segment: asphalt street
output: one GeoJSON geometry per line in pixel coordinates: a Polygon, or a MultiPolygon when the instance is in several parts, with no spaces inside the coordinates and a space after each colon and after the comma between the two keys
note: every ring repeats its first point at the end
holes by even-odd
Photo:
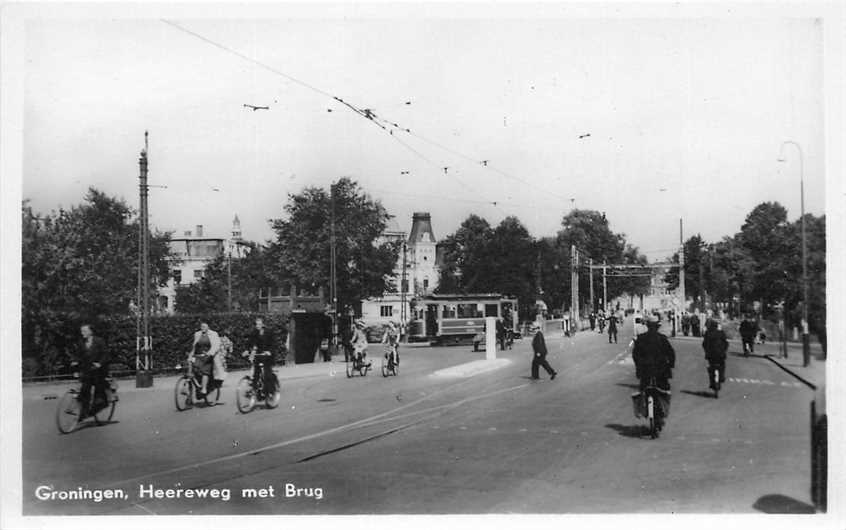
{"type": "Polygon", "coordinates": [[[485,358],[468,347],[403,347],[400,376],[383,378],[377,368],[365,377],[346,378],[342,362],[303,368],[301,377],[288,377],[283,367],[283,399],[278,409],[238,413],[233,389],[240,374],[230,374],[219,405],[177,412],[173,400],[174,378],[159,378],[152,389],[134,389],[131,381],[124,382],[114,420],[103,426],[88,424],[68,435],[59,435],[54,422],[56,399],[47,399],[64,387],[24,388],[22,456],[24,515],[71,514],[263,514],[668,513],[672,512],[743,513],[810,511],[809,405],[813,391],[764,357],[741,357],[733,346],[727,364],[728,380],[717,400],[710,395],[700,340],[685,337],[671,340],[677,354],[671,413],[661,438],[652,441],[644,432],[644,420],[634,418],[630,396],[637,388],[628,342],[632,334],[630,324],[621,331],[619,344],[608,344],[607,336],[585,331],[573,337],[548,337],[549,358],[559,375],[553,382],[541,369],[541,381],[530,381],[530,340],[517,340],[513,350],[497,353],[502,362],[495,369],[474,375],[443,370],[485,358]],[[125,498],[95,500],[38,499],[36,494],[81,490],[122,492],[125,498]],[[198,488],[227,498],[165,498],[198,488]]]}

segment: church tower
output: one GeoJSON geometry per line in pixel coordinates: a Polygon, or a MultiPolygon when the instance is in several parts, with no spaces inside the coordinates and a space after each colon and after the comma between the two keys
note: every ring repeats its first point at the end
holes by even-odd
{"type": "Polygon", "coordinates": [[[411,267],[411,281],[412,291],[416,294],[422,295],[431,294],[438,284],[439,272],[436,263],[436,246],[437,242],[431,224],[431,215],[427,212],[414,212],[412,224],[408,241],[408,250],[411,267]]]}

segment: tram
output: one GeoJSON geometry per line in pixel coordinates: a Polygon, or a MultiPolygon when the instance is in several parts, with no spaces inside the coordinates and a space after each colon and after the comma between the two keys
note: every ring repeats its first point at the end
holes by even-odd
{"type": "Polygon", "coordinates": [[[496,293],[486,294],[433,294],[415,300],[409,330],[409,341],[428,341],[434,344],[458,344],[472,341],[477,334],[485,334],[485,317],[502,318],[505,326],[515,332],[518,332],[518,310],[517,299],[506,297],[496,293]]]}

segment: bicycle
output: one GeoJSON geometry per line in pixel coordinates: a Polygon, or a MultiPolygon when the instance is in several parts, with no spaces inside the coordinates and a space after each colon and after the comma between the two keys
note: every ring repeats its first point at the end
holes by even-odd
{"type": "Polygon", "coordinates": [[[395,346],[388,346],[385,351],[382,362],[381,371],[383,377],[387,377],[390,375],[399,376],[398,359],[398,355],[395,346]]]}
{"type": "Polygon", "coordinates": [[[214,406],[218,403],[220,396],[222,381],[215,380],[210,376],[207,385],[207,393],[200,398],[198,391],[202,388],[202,375],[193,371],[193,362],[188,362],[185,373],[177,380],[174,390],[174,398],[176,407],[178,411],[184,411],[194,406],[197,400],[202,399],[206,406],[214,406]]]}
{"type": "MultiPolygon", "coordinates": [[[[94,419],[95,424],[99,426],[110,421],[114,415],[118,399],[117,392],[118,388],[116,381],[108,376],[105,380],[106,384],[106,403],[104,407],[95,413],[82,416],[82,403],[79,398],[81,392],[82,382],[80,378],[78,386],[70,389],[63,395],[58,404],[56,412],[56,422],[58,430],[63,434],[68,434],[76,429],[81,421],[90,417],[94,419]]],[[[89,391],[88,411],[93,410],[95,393],[93,384],[89,391]]]]}
{"type": "Polygon", "coordinates": [[[249,374],[242,377],[239,381],[236,387],[236,404],[238,411],[244,414],[251,412],[256,406],[257,401],[263,400],[267,409],[272,409],[277,407],[281,399],[281,384],[275,371],[272,371],[272,378],[275,390],[267,394],[264,385],[263,369],[264,363],[260,361],[256,364],[255,357],[255,353],[251,353],[249,356],[251,374],[258,373],[259,377],[254,378],[249,374]]]}
{"type": "Polygon", "coordinates": [[[709,376],[709,387],[713,390],[714,394],[714,398],[717,399],[721,388],[721,383],[724,377],[724,373],[721,370],[722,366],[718,364],[709,364],[707,369],[709,376]]]}
{"type": "Polygon", "coordinates": [[[648,382],[643,391],[632,394],[635,416],[639,418],[644,416],[648,421],[648,433],[652,439],[657,439],[669,412],[669,398],[670,392],[662,389],[657,386],[655,378],[651,377],[648,382]]]}
{"type": "Polygon", "coordinates": [[[346,374],[348,378],[352,378],[357,371],[362,376],[366,376],[368,371],[371,369],[371,362],[363,360],[366,358],[366,350],[360,350],[352,354],[346,363],[346,374]]]}

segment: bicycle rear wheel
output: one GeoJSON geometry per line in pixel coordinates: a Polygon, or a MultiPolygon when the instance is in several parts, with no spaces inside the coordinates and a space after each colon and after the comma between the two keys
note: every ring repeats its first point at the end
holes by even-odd
{"type": "Polygon", "coordinates": [[[250,412],[254,408],[256,401],[255,393],[252,387],[252,378],[249,376],[244,376],[239,381],[236,387],[236,406],[239,412],[246,414],[250,412]]]}
{"type": "Polygon", "coordinates": [[[280,382],[276,374],[273,374],[274,391],[267,396],[265,400],[266,407],[272,409],[278,406],[281,399],[281,387],[280,382]]]}
{"type": "Polygon", "coordinates": [[[78,394],[72,391],[68,391],[63,395],[58,404],[56,412],[56,422],[58,430],[63,434],[67,434],[73,431],[77,426],[80,420],[81,405],[77,398],[78,394]]]}
{"type": "Polygon", "coordinates": [[[174,397],[177,410],[182,411],[186,410],[189,408],[193,407],[193,397],[192,393],[193,391],[191,383],[188,377],[183,375],[177,381],[174,391],[174,397]]]}

